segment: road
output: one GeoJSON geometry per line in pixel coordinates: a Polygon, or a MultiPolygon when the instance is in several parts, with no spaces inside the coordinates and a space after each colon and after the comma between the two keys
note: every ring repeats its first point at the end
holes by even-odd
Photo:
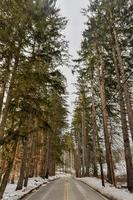
{"type": "Polygon", "coordinates": [[[79,181],[75,180],[71,178],[61,178],[46,185],[41,187],[39,190],[31,194],[25,198],[23,199],[26,200],[108,200],[104,197],[103,197],[99,194],[90,188],[90,187],[83,183],[79,181]]]}

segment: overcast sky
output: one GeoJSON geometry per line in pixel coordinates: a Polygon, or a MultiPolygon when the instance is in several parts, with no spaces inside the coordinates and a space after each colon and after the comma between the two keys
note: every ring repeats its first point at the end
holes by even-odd
{"type": "MultiPolygon", "coordinates": [[[[82,37],[82,32],[84,29],[85,16],[84,18],[81,13],[82,8],[86,8],[88,4],[88,0],[57,0],[57,5],[61,8],[61,12],[62,16],[65,16],[69,21],[65,31],[66,38],[69,42],[69,53],[75,58],[73,59],[77,58],[77,53],[76,53],[80,48],[80,44],[82,37]]],[[[74,106],[75,94],[74,96],[75,90],[74,84],[76,81],[76,77],[73,76],[71,72],[71,69],[69,69],[64,66],[63,71],[67,79],[68,87],[67,89],[69,93],[69,97],[68,102],[70,115],[69,116],[69,120],[71,121],[72,114],[74,106]]]]}

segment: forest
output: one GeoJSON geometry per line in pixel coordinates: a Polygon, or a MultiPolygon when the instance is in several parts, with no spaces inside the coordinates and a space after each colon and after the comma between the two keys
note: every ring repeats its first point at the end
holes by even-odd
{"type": "Polygon", "coordinates": [[[89,8],[83,10],[83,14],[87,17],[86,27],[83,33],[83,39],[81,43],[81,48],[78,52],[79,58],[75,62],[74,73],[76,73],[78,77],[77,84],[77,93],[76,106],[74,112],[72,124],[72,130],[76,143],[76,175],[79,177],[92,175],[98,178],[100,169],[103,187],[105,184],[105,179],[116,187],[117,187],[117,180],[120,181],[126,180],[128,189],[129,191],[133,192],[133,163],[132,159],[133,153],[133,58],[133,2],[129,0],[114,0],[112,1],[106,0],[94,1],[90,2],[89,8]],[[119,161],[124,161],[126,166],[126,176],[124,177],[120,176],[119,180],[118,179],[117,174],[115,175],[116,164],[121,165],[119,161]],[[104,174],[105,162],[107,170],[104,174]]]}
{"type": "Polygon", "coordinates": [[[63,140],[62,131],[67,125],[67,109],[65,97],[66,89],[66,79],[60,71],[58,66],[62,66],[66,61],[67,56],[67,44],[61,32],[65,27],[67,22],[65,18],[61,17],[59,13],[59,9],[55,9],[55,1],[46,1],[44,4],[41,0],[31,1],[33,0],[6,1],[4,0],[0,2],[0,178],[1,182],[0,191],[0,199],[1,199],[9,179],[13,183],[17,178],[18,181],[16,190],[21,190],[23,186],[27,186],[29,177],[38,176],[45,177],[48,172],[51,175],[55,174],[55,165],[62,162],[60,156],[63,147],[63,140]]]}
{"type": "Polygon", "coordinates": [[[73,66],[70,66],[73,73],[77,78],[75,105],[71,125],[68,121],[68,109],[67,98],[70,94],[67,90],[67,81],[63,72],[63,66],[69,65],[71,57],[69,54],[69,45],[66,39],[63,31],[67,26],[67,19],[61,16],[60,10],[56,5],[56,0],[1,0],[0,3],[0,200],[2,198],[8,183],[14,184],[17,180],[16,190],[20,190],[24,187],[27,187],[29,178],[39,176],[45,179],[56,174],[56,168],[63,165],[63,154],[66,153],[68,160],[72,159],[76,177],[94,177],[101,178],[101,185],[106,188],[106,181],[118,188],[118,183],[123,184],[126,182],[126,186],[130,192],[133,192],[133,80],[133,0],[92,0],[88,2],[88,7],[82,10],[82,13],[86,18],[85,28],[82,34],[81,48],[77,50],[78,54],[78,58],[73,60],[73,66]],[[125,163],[125,174],[118,173],[121,163],[125,163]]]}

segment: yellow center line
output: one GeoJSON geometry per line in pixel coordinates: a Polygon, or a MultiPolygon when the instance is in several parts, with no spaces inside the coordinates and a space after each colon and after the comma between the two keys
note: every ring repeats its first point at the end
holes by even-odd
{"type": "Polygon", "coordinates": [[[69,200],[69,184],[67,180],[68,179],[65,179],[64,184],[64,200],[69,200]]]}

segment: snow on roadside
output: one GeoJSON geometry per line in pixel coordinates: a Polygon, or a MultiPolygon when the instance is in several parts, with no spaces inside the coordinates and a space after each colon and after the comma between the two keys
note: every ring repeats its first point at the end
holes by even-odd
{"type": "Polygon", "coordinates": [[[65,172],[61,173],[56,173],[57,176],[61,178],[69,177],[73,176],[69,173],[63,173],[65,172]]]}
{"type": "Polygon", "coordinates": [[[47,179],[40,178],[42,177],[37,177],[29,178],[28,185],[27,187],[22,189],[23,190],[17,191],[15,190],[17,185],[17,183],[13,184],[8,183],[8,184],[4,193],[3,198],[2,200],[17,200],[23,196],[24,195],[28,193],[34,189],[35,189],[40,186],[44,184],[47,184],[49,181],[54,180],[58,178],[57,176],[52,176],[54,177],[49,177],[48,181],[47,179]]]}
{"type": "Polygon", "coordinates": [[[133,194],[132,194],[126,189],[118,189],[114,187],[107,183],[106,182],[106,187],[102,187],[101,182],[101,180],[97,178],[87,177],[83,178],[78,178],[78,180],[80,180],[84,182],[96,190],[100,192],[100,193],[113,200],[133,200],[133,194]]]}

